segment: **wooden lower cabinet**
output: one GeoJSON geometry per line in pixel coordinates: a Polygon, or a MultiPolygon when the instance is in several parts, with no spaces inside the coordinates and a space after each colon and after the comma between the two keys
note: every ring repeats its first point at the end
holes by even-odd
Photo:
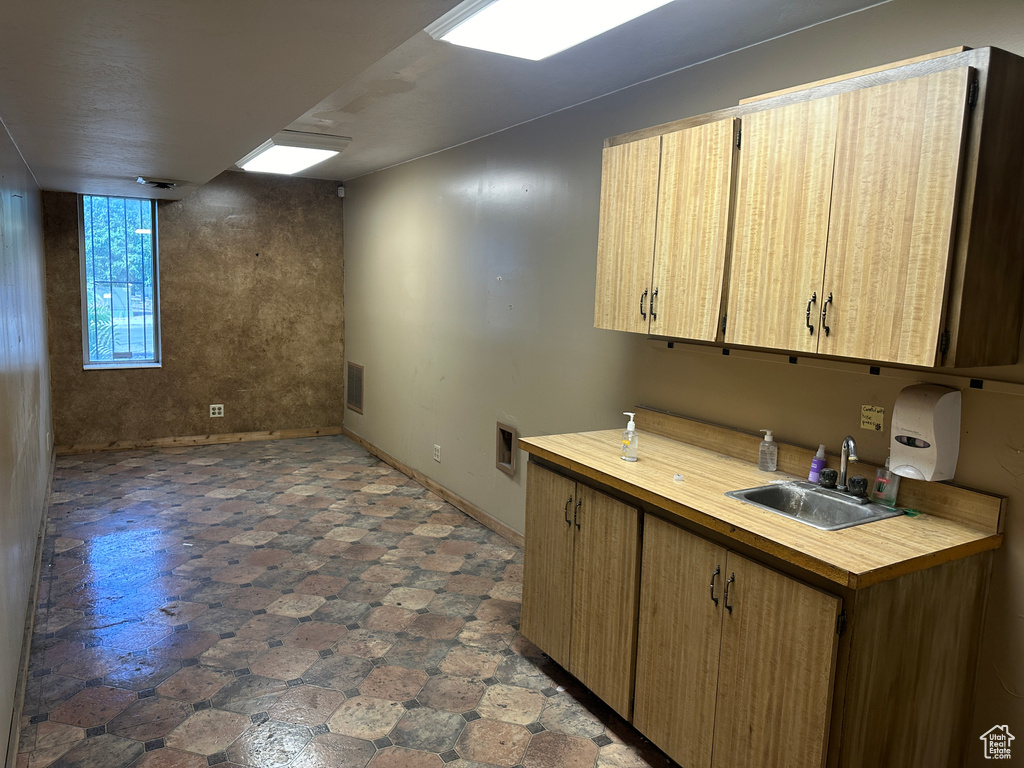
{"type": "Polygon", "coordinates": [[[521,632],[626,719],[631,718],[636,638],[637,587],[639,572],[639,510],[607,495],[531,463],[527,476],[526,537],[521,632]]]}
{"type": "Polygon", "coordinates": [[[836,630],[840,599],[767,568],[649,514],[645,516],[634,725],[682,766],[822,766],[825,761],[838,636],[836,630]]]}

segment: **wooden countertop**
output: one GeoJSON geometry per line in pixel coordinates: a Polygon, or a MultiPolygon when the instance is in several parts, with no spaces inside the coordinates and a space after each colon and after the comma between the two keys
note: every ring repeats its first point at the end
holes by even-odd
{"type": "Polygon", "coordinates": [[[620,460],[621,430],[602,431],[522,438],[519,447],[534,456],[621,491],[675,517],[688,520],[819,575],[842,586],[856,589],[1001,546],[1003,536],[933,515],[901,516],[836,531],[825,531],[725,496],[725,492],[763,485],[774,480],[800,479],[782,472],[765,473],[749,462],[648,432],[640,432],[639,461],[632,463],[620,460]],[[675,474],[683,475],[683,481],[674,481],[675,474]]]}

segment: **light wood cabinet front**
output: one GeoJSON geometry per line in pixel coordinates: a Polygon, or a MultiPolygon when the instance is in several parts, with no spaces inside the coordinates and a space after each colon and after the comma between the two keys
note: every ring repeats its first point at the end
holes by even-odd
{"type": "Polygon", "coordinates": [[[716,340],[721,314],[730,220],[730,203],[735,154],[735,140],[739,119],[727,119],[668,134],[662,137],[661,160],[653,273],[651,284],[652,296],[650,330],[652,335],[708,341],[716,340]]]}
{"type": "Polygon", "coordinates": [[[650,138],[603,149],[594,327],[648,334],[652,260],[654,249],[661,137],[650,138]]]}
{"type": "Polygon", "coordinates": [[[970,68],[964,67],[842,94],[841,100],[826,268],[822,294],[834,296],[827,315],[830,333],[819,338],[818,353],[925,366],[937,365],[953,245],[954,226],[965,135],[970,68]]]}
{"type": "Polygon", "coordinates": [[[627,719],[631,717],[636,637],[637,580],[639,576],[639,510],[602,493],[531,463],[527,473],[527,504],[521,629],[524,635],[627,719]]]}
{"type": "Polygon", "coordinates": [[[639,563],[639,510],[578,483],[577,488],[581,501],[575,553],[573,623],[569,670],[583,683],[627,720],[631,717],[636,630],[637,583],[639,563]]]}
{"type": "Polygon", "coordinates": [[[572,520],[577,499],[574,481],[531,463],[527,474],[526,523],[521,628],[524,634],[561,666],[568,668],[572,610],[574,527],[572,520]]]}
{"type": "Polygon", "coordinates": [[[634,716],[634,725],[679,764],[696,768],[785,766],[795,768],[820,768],[825,761],[838,637],[836,626],[841,600],[760,565],[651,515],[645,516],[634,716]]]}
{"type": "Polygon", "coordinates": [[[706,768],[711,765],[723,608],[721,602],[725,577],[720,574],[726,559],[726,550],[661,519],[646,515],[644,531],[634,713],[634,726],[680,765],[706,768]]]}
{"type": "Polygon", "coordinates": [[[727,343],[814,353],[818,342],[818,326],[829,219],[829,205],[839,101],[837,97],[804,102],[745,116],[737,180],[736,205],[725,339],[727,343]]]}
{"type": "Polygon", "coordinates": [[[790,768],[820,768],[825,762],[838,638],[836,623],[841,605],[839,598],[811,587],[729,551],[725,570],[728,598],[723,597],[726,613],[723,623],[714,746],[714,766],[786,766],[790,768]]]}

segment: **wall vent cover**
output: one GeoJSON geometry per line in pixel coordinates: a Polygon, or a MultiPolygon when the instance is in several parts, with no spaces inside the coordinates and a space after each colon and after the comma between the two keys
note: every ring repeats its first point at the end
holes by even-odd
{"type": "Polygon", "coordinates": [[[358,413],[363,414],[363,377],[364,371],[363,366],[348,361],[347,368],[347,381],[346,400],[348,408],[358,413]]]}

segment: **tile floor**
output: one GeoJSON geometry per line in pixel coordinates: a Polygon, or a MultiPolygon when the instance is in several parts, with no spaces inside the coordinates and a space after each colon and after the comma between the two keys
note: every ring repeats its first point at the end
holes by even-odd
{"type": "Polygon", "coordinates": [[[47,528],[17,768],[199,768],[207,765],[306,768],[480,768],[484,766],[556,768],[669,766],[668,760],[518,633],[523,552],[341,436],[175,449],[118,452],[62,457],[57,462],[47,528]]]}

